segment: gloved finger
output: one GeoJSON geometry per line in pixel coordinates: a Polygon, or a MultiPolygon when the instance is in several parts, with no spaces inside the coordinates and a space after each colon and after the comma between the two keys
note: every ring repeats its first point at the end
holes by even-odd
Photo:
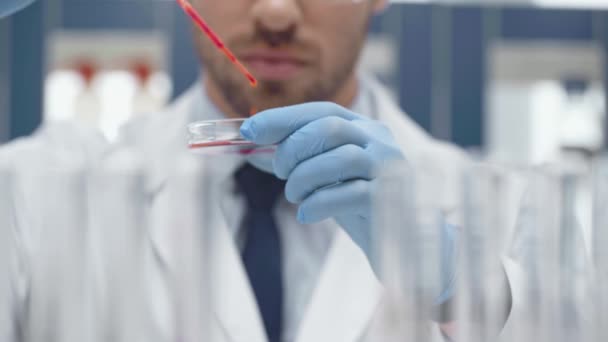
{"type": "Polygon", "coordinates": [[[274,165],[274,171],[277,176],[282,179],[287,179],[292,171],[299,163],[315,156],[336,148],[343,145],[350,144],[366,147],[368,137],[366,133],[359,127],[340,117],[331,116],[316,120],[302,127],[289,136],[279,145],[275,154],[274,165]]]}
{"type": "Polygon", "coordinates": [[[309,123],[318,119],[329,116],[337,116],[347,120],[354,120],[362,117],[334,103],[328,102],[314,102],[291,106],[272,109],[261,112],[248,119],[242,124],[240,132],[243,137],[257,144],[264,145],[276,144],[280,142],[297,130],[309,123]]]}
{"type": "Polygon", "coordinates": [[[323,189],[313,193],[300,204],[297,216],[298,221],[306,224],[318,222],[328,218],[343,215],[358,215],[368,217],[371,206],[371,182],[366,180],[353,180],[323,189]]]}
{"type": "Polygon", "coordinates": [[[320,190],[324,187],[356,179],[360,179],[371,180],[374,169],[374,163],[372,159],[366,151],[360,147],[355,145],[344,145],[307,160],[299,164],[290,175],[286,184],[285,193],[287,199],[293,203],[299,203],[315,191],[320,190]]]}

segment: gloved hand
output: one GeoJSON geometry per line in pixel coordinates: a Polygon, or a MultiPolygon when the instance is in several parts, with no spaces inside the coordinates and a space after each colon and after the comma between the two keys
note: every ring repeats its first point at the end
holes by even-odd
{"type": "MultiPolygon", "coordinates": [[[[299,205],[297,219],[303,223],[312,223],[333,217],[365,253],[373,268],[375,264],[371,258],[371,229],[372,193],[377,170],[381,169],[386,162],[404,158],[389,129],[379,122],[366,118],[333,103],[317,102],[268,110],[257,114],[244,122],[241,128],[241,136],[260,145],[277,144],[277,150],[271,162],[257,158],[266,154],[252,154],[252,164],[287,181],[286,188],[286,198],[291,202],[299,205]]],[[[441,322],[446,316],[441,313],[442,307],[453,296],[455,279],[454,265],[457,228],[446,223],[442,226],[446,243],[441,258],[441,269],[442,279],[441,290],[436,299],[438,310],[436,319],[441,322]]]]}
{"type": "Polygon", "coordinates": [[[285,193],[288,201],[299,205],[297,219],[303,223],[312,223],[333,217],[366,254],[369,259],[371,238],[370,230],[371,200],[375,171],[381,168],[386,161],[404,158],[389,129],[380,123],[354,113],[336,104],[327,102],[317,102],[268,110],[257,114],[245,121],[241,128],[241,136],[260,145],[278,144],[271,171],[278,177],[287,181],[285,193]]]}

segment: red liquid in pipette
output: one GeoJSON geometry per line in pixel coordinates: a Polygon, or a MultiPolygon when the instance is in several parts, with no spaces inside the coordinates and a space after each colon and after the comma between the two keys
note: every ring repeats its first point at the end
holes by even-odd
{"type": "Polygon", "coordinates": [[[234,55],[225,45],[217,35],[211,29],[202,18],[191,5],[187,0],[176,0],[177,2],[183,9],[192,19],[197,25],[207,36],[221,52],[225,54],[228,58],[247,79],[252,87],[257,86],[257,81],[254,76],[250,73],[244,65],[240,63],[234,55]]]}

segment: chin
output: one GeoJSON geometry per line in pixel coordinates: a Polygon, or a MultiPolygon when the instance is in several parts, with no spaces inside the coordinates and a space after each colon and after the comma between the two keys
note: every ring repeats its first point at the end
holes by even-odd
{"type": "Polygon", "coordinates": [[[253,107],[256,108],[256,112],[274,108],[283,107],[300,104],[302,103],[309,102],[305,99],[299,98],[298,99],[286,97],[279,97],[281,98],[266,99],[253,100],[253,104],[257,104],[253,107]]]}
{"type": "Polygon", "coordinates": [[[273,81],[272,86],[261,82],[260,92],[256,91],[252,103],[257,104],[256,108],[260,110],[293,105],[314,101],[319,98],[317,95],[321,87],[315,87],[318,89],[314,90],[310,87],[300,87],[296,88],[285,83],[279,84],[273,81]]]}

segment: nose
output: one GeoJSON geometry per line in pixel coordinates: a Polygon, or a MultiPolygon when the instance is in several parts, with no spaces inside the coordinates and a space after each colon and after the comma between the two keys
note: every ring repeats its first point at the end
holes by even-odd
{"type": "Polygon", "coordinates": [[[302,13],[297,0],[257,0],[252,9],[252,14],[259,28],[265,31],[277,33],[293,31],[301,19],[302,13]]]}

